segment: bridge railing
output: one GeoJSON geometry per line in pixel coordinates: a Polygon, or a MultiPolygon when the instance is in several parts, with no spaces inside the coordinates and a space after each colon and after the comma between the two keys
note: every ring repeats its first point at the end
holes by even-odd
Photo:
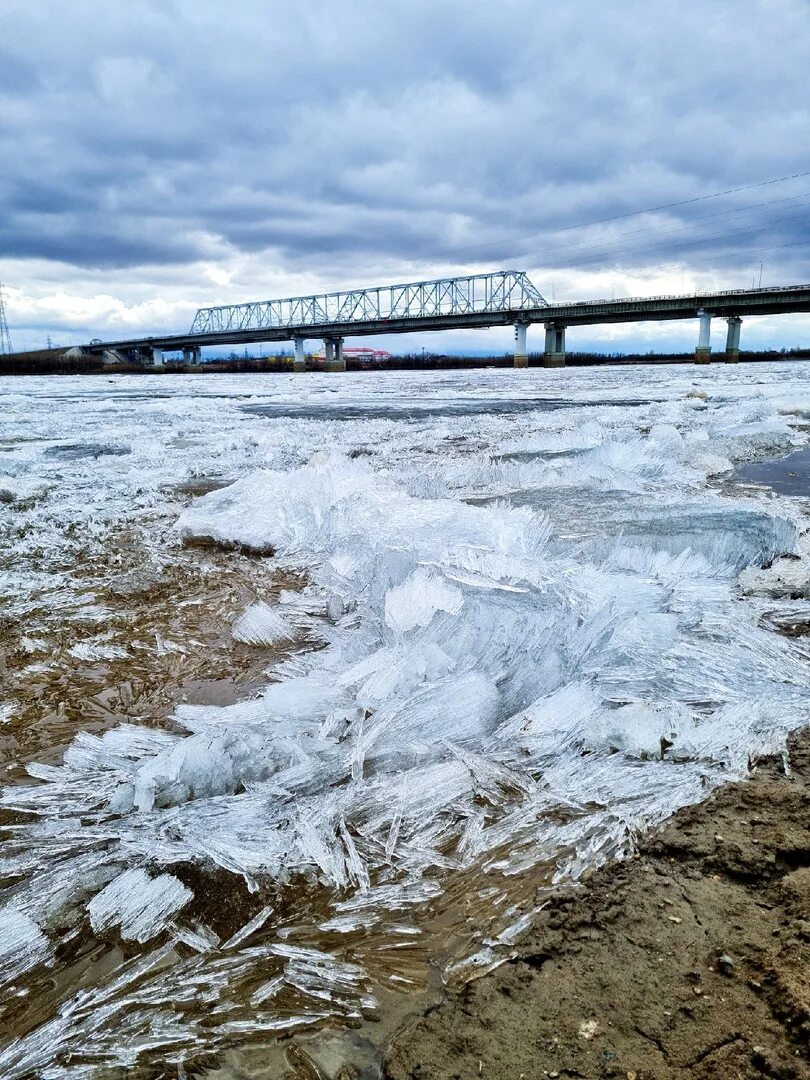
{"type": "Polygon", "coordinates": [[[549,306],[524,272],[509,270],[492,273],[410,283],[333,293],[198,309],[190,330],[192,334],[334,325],[373,320],[412,318],[416,319],[444,315],[525,310],[549,306]]]}
{"type": "Polygon", "coordinates": [[[554,308],[599,306],[608,305],[614,306],[619,305],[650,303],[673,300],[688,300],[692,298],[703,300],[733,296],[755,296],[768,293],[773,294],[778,293],[807,292],[810,288],[810,284],[802,285],[762,287],[751,289],[726,289],[712,292],[702,291],[697,291],[693,294],[663,294],[641,297],[634,297],[606,298],[583,301],[563,301],[555,304],[554,308]]]}

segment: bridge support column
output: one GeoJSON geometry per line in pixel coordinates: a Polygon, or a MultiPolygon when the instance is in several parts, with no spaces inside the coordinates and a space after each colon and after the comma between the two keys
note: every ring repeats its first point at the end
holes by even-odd
{"type": "Polygon", "coordinates": [[[343,349],[343,338],[338,337],[325,340],[325,349],[326,355],[325,368],[327,371],[340,372],[345,372],[346,367],[343,349]]]}
{"type": "Polygon", "coordinates": [[[711,345],[710,341],[711,327],[711,313],[699,310],[698,315],[700,321],[699,330],[699,336],[695,354],[695,364],[711,363],[711,345]]]}
{"type": "Polygon", "coordinates": [[[186,365],[198,365],[200,362],[201,351],[199,346],[183,347],[183,363],[186,365]]]}
{"type": "Polygon", "coordinates": [[[739,345],[742,319],[737,316],[727,318],[728,329],[727,336],[725,358],[726,363],[735,363],[739,361],[739,345]]]}
{"type": "Polygon", "coordinates": [[[159,348],[147,348],[145,351],[145,361],[153,366],[158,367],[164,366],[163,350],[159,348]]]}
{"type": "Polygon", "coordinates": [[[524,322],[517,322],[514,327],[515,337],[515,346],[513,367],[518,368],[524,368],[528,367],[527,341],[527,332],[528,324],[524,322]]]}
{"type": "Polygon", "coordinates": [[[304,350],[304,339],[300,337],[294,337],[294,351],[293,370],[297,372],[306,370],[306,360],[304,350]]]}
{"type": "Polygon", "coordinates": [[[543,367],[565,367],[565,325],[553,322],[545,323],[545,346],[543,362],[543,367]]]}

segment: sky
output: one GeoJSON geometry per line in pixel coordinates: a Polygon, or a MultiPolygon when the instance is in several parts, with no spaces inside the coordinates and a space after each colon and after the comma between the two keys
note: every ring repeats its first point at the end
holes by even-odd
{"type": "MultiPolygon", "coordinates": [[[[197,307],[513,267],[526,270],[545,297],[554,301],[686,292],[810,281],[810,6],[806,0],[570,0],[552,5],[535,0],[302,0],[297,1],[131,0],[125,5],[91,0],[1,0],[0,25],[0,275],[15,349],[188,329],[197,307]]],[[[611,351],[692,348],[697,329],[688,322],[570,329],[567,347],[611,351]]],[[[502,329],[375,340],[395,350],[507,351],[512,333],[502,329]]],[[[742,347],[810,346],[810,315],[747,320],[742,347]]],[[[528,346],[541,349],[542,328],[534,328],[528,346]]]]}

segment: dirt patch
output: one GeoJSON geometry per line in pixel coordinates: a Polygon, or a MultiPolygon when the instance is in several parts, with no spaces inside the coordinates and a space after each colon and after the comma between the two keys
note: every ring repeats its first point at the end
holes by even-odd
{"type": "Polygon", "coordinates": [[[789,776],[778,761],[762,764],[749,782],[725,786],[704,804],[679,812],[665,829],[647,841],[635,859],[595,872],[583,885],[563,891],[546,908],[509,963],[474,982],[403,1028],[389,1050],[383,1073],[388,1080],[489,1077],[530,1080],[543,1077],[622,1078],[633,1080],[716,1077],[806,1080],[810,1072],[810,731],[792,740],[789,776]]]}
{"type": "Polygon", "coordinates": [[[78,730],[98,735],[123,722],[171,728],[170,714],[178,703],[225,705],[251,697],[267,682],[266,668],[290,652],[289,646],[250,646],[234,640],[230,627],[241,612],[258,598],[274,604],[284,589],[299,591],[306,583],[301,575],[279,573],[269,561],[211,547],[204,558],[178,545],[168,550],[159,561],[133,537],[121,532],[106,553],[70,570],[70,589],[52,590],[30,600],[27,611],[0,624],[0,699],[12,703],[0,733],[0,767],[4,783],[28,782],[24,767],[31,759],[56,765],[78,730]]]}

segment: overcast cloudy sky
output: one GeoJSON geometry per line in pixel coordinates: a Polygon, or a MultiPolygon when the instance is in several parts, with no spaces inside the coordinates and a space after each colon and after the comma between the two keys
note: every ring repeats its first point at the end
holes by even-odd
{"type": "MultiPolygon", "coordinates": [[[[197,306],[511,266],[528,269],[542,293],[557,300],[751,285],[762,269],[763,285],[810,281],[810,175],[612,221],[603,220],[810,170],[810,6],[806,0],[497,0],[262,0],[130,0],[127,4],[98,0],[2,0],[0,10],[0,269],[15,348],[133,333],[187,328],[197,306]]],[[[570,347],[662,347],[693,343],[691,326],[585,328],[569,334],[570,347]]],[[[743,344],[810,345],[810,318],[788,317],[746,324],[743,344]]],[[[510,335],[501,330],[407,341],[407,347],[507,348],[510,335]]]]}

